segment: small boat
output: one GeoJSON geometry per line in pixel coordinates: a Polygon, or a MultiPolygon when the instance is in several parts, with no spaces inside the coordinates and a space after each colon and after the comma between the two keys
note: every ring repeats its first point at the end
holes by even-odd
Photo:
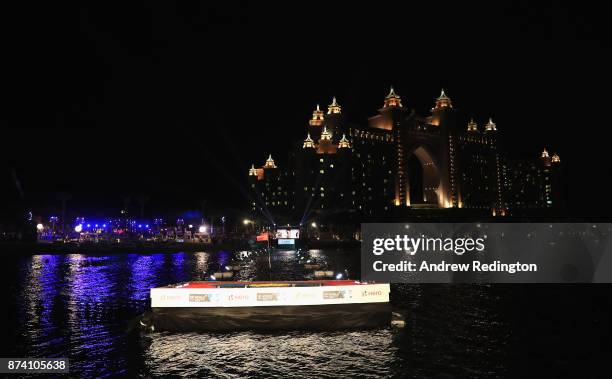
{"type": "Polygon", "coordinates": [[[312,280],[303,281],[218,282],[212,281],[189,282],[150,289],[152,312],[141,323],[153,330],[184,331],[229,331],[249,329],[304,329],[321,330],[370,327],[389,325],[391,321],[391,308],[389,302],[390,284],[363,282],[351,280],[312,280]]]}

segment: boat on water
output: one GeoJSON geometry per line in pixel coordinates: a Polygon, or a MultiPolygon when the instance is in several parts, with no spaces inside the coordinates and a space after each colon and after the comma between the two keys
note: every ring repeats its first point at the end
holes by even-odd
{"type": "Polygon", "coordinates": [[[246,282],[241,281],[229,282],[203,281],[189,282],[150,289],[152,311],[141,323],[153,330],[186,331],[198,330],[209,331],[229,331],[249,329],[275,330],[280,329],[308,329],[321,330],[370,327],[388,325],[391,321],[391,308],[389,302],[390,284],[363,282],[352,280],[313,280],[309,281],[268,281],[246,282]]]}

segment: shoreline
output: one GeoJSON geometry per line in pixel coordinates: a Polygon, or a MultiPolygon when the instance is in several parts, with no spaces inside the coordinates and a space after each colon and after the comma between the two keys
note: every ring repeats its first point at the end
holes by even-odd
{"type": "Polygon", "coordinates": [[[218,250],[236,250],[248,248],[248,244],[241,241],[208,244],[200,243],[161,243],[139,242],[138,241],[127,243],[93,243],[89,242],[81,243],[49,243],[14,241],[5,241],[0,243],[0,255],[25,255],[48,254],[141,254],[161,253],[190,252],[218,250]]]}
{"type": "MultiPolygon", "coordinates": [[[[137,241],[124,243],[95,243],[91,242],[73,243],[42,243],[34,241],[0,241],[0,255],[25,255],[48,254],[142,254],[188,252],[197,252],[201,251],[210,252],[222,250],[249,250],[258,249],[257,245],[252,245],[246,240],[234,240],[217,243],[163,243],[141,242],[137,241]]],[[[360,247],[360,241],[308,241],[300,248],[311,249],[356,249],[360,247]]]]}

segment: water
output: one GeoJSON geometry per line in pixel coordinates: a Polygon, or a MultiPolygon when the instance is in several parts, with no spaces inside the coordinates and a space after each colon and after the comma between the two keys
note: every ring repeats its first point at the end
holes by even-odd
{"type": "MultiPolygon", "coordinates": [[[[203,280],[210,265],[226,264],[230,254],[222,252],[216,254],[202,253],[95,255],[39,255],[23,257],[5,257],[0,268],[3,292],[2,357],[69,357],[73,375],[91,377],[120,376],[162,376],[175,375],[217,377],[410,377],[491,377],[528,375],[565,376],[593,376],[606,367],[611,355],[610,313],[612,297],[610,286],[462,285],[392,285],[393,308],[406,316],[406,327],[402,332],[386,329],[322,332],[294,331],[270,333],[245,332],[227,333],[155,333],[142,336],[127,332],[132,321],[149,307],[148,288],[187,280],[203,280]]],[[[272,272],[265,257],[240,272],[243,279],[301,279],[305,274],[292,252],[282,252],[272,256],[272,272]]],[[[319,259],[358,276],[358,252],[312,251],[319,259]]]]}

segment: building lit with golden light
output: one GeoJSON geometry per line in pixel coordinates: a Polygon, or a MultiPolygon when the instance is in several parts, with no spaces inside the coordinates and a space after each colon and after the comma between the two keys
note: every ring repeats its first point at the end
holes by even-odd
{"type": "Polygon", "coordinates": [[[325,112],[317,105],[304,131],[304,139],[298,142],[292,150],[286,167],[278,168],[270,157],[261,168],[250,167],[249,175],[253,198],[250,210],[274,216],[273,209],[292,222],[303,222],[313,217],[353,214],[364,220],[381,220],[414,212],[434,212],[438,210],[467,209],[486,215],[504,216],[528,208],[552,208],[559,200],[555,193],[560,186],[559,173],[560,158],[545,151],[540,159],[529,159],[523,162],[507,160],[499,147],[499,131],[492,117],[485,117],[481,125],[471,116],[467,122],[461,121],[451,99],[444,90],[434,99],[430,114],[422,116],[404,107],[405,100],[391,87],[376,115],[369,118],[366,125],[356,125],[344,119],[340,102],[334,97],[325,112]]]}

